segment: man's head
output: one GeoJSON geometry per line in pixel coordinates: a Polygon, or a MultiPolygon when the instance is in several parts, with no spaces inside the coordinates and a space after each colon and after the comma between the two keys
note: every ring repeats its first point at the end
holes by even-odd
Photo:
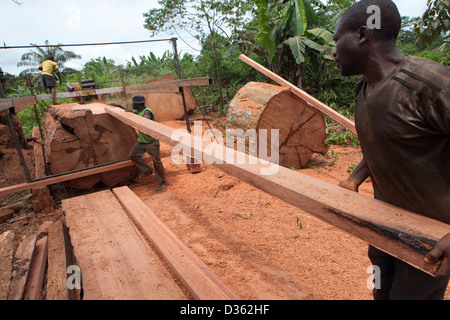
{"type": "Polygon", "coordinates": [[[336,24],[334,39],[336,41],[335,60],[344,76],[363,74],[368,55],[373,53],[375,43],[378,48],[395,46],[395,42],[401,28],[401,17],[395,4],[390,0],[361,0],[348,9],[341,17],[336,24]]]}
{"type": "Polygon", "coordinates": [[[139,110],[143,110],[141,109],[145,108],[145,97],[141,95],[134,95],[132,99],[132,103],[133,109],[139,110]]]}
{"type": "Polygon", "coordinates": [[[47,55],[47,60],[55,61],[54,60],[54,56],[53,55],[49,55],[48,57],[47,55]]]}

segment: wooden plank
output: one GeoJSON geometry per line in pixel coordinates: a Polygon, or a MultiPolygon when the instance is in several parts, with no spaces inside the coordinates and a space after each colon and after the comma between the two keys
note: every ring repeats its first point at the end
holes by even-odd
{"type": "Polygon", "coordinates": [[[14,237],[15,235],[13,231],[9,230],[0,234],[0,300],[7,300],[9,292],[10,282],[12,270],[12,266],[13,252],[14,251],[13,244],[14,237]]]}
{"type": "Polygon", "coordinates": [[[163,299],[172,300],[184,300],[186,297],[158,256],[135,226],[111,191],[108,190],[63,200],[62,206],[69,229],[71,241],[74,247],[74,252],[82,272],[82,277],[84,300],[120,300],[139,299],[159,300],[163,299]]]}
{"type": "Polygon", "coordinates": [[[76,300],[77,294],[74,288],[68,288],[67,281],[68,274],[67,273],[67,269],[69,266],[74,264],[71,249],[71,245],[69,241],[67,228],[61,220],[57,220],[49,227],[48,234],[48,258],[47,281],[47,285],[46,300],[76,300]]]}
{"type": "Polygon", "coordinates": [[[332,118],[354,133],[357,134],[354,122],[348,119],[342,115],[320,101],[276,74],[266,68],[250,58],[241,53],[239,59],[251,66],[274,81],[283,86],[289,87],[290,90],[296,95],[304,100],[309,104],[332,118]]]}
{"type": "Polygon", "coordinates": [[[42,298],[41,293],[44,280],[45,272],[47,264],[48,248],[48,237],[46,236],[36,242],[36,246],[32,257],[31,264],[23,298],[23,300],[41,300],[42,298]]]}
{"type": "Polygon", "coordinates": [[[0,99],[0,111],[1,111],[5,110],[14,106],[13,99],[11,98],[3,98],[5,99],[0,99]]]}
{"type": "Polygon", "coordinates": [[[209,148],[211,142],[191,135],[184,131],[175,130],[161,124],[114,107],[105,107],[106,112],[131,126],[168,144],[184,150],[194,149],[198,154],[209,157],[209,163],[227,173],[318,218],[354,235],[380,249],[430,274],[434,274],[438,266],[425,263],[424,256],[433,247],[437,241],[450,232],[450,225],[434,220],[363,195],[271,163],[271,169],[262,175],[267,166],[262,164],[260,160],[225,147],[209,148]],[[235,163],[237,158],[245,159],[244,164],[235,163]]]}
{"type": "Polygon", "coordinates": [[[35,248],[36,238],[36,234],[31,236],[23,236],[20,242],[13,259],[12,267],[11,282],[9,291],[8,300],[22,300],[25,289],[25,285],[27,280],[28,274],[30,267],[30,263],[35,248]]]}
{"type": "Polygon", "coordinates": [[[17,113],[37,103],[37,96],[25,96],[27,97],[10,98],[0,99],[0,111],[2,111],[12,107],[14,107],[16,113],[17,113]]]}
{"type": "Polygon", "coordinates": [[[95,168],[89,169],[82,171],[49,178],[28,183],[24,183],[10,186],[6,187],[0,189],[0,197],[13,193],[33,189],[38,189],[50,185],[88,176],[101,173],[123,168],[135,165],[129,160],[117,163],[95,168]]]}
{"type": "Polygon", "coordinates": [[[2,223],[10,219],[13,215],[14,214],[14,210],[10,209],[0,208],[0,223],[2,223]]]}
{"type": "Polygon", "coordinates": [[[238,300],[237,296],[218,279],[198,257],[158,218],[148,206],[127,187],[127,186],[113,189],[114,194],[141,231],[163,257],[166,262],[192,295],[197,299],[202,300],[238,300]]]}
{"type": "MultiPolygon", "coordinates": [[[[125,92],[123,87],[114,87],[112,88],[95,89],[91,89],[80,91],[69,92],[57,93],[55,98],[73,98],[86,97],[94,95],[107,94],[113,94],[125,92]]],[[[127,93],[157,93],[178,92],[178,88],[174,89],[171,87],[166,88],[164,87],[159,88],[155,88],[145,85],[140,86],[136,86],[126,87],[127,93]],[[128,92],[129,87],[131,92],[128,92]]],[[[37,96],[37,100],[40,101],[52,99],[50,94],[41,95],[37,96]]]]}
{"type": "Polygon", "coordinates": [[[137,86],[133,86],[127,87],[125,89],[125,93],[128,94],[141,94],[150,93],[148,94],[157,93],[179,93],[179,87],[174,86],[158,88],[150,87],[147,85],[141,85],[137,86]]]}
{"type": "Polygon", "coordinates": [[[13,102],[15,111],[17,113],[31,106],[36,104],[37,102],[36,96],[26,96],[28,97],[13,98],[13,102]]]}

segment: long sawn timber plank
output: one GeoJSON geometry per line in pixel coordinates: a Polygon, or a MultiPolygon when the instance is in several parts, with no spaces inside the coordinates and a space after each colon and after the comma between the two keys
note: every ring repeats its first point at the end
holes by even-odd
{"type": "Polygon", "coordinates": [[[193,150],[208,159],[208,163],[229,174],[251,185],[351,234],[425,272],[434,275],[439,264],[427,264],[424,260],[425,254],[444,236],[450,232],[450,225],[436,220],[431,219],[386,203],[286,168],[270,163],[272,174],[263,173],[264,166],[258,159],[231,149],[218,145],[214,148],[210,148],[211,142],[192,135],[182,130],[175,130],[159,123],[144,118],[114,107],[105,107],[106,112],[127,124],[170,145],[186,151],[193,150]],[[227,160],[240,158],[246,158],[244,164],[234,161],[227,160]]]}
{"type": "Polygon", "coordinates": [[[62,207],[76,258],[81,269],[82,286],[85,300],[185,300],[186,297],[158,256],[135,226],[111,191],[108,190],[62,200],[62,207]]]}
{"type": "Polygon", "coordinates": [[[188,290],[196,299],[203,300],[238,300],[237,296],[218,279],[198,257],[168,228],[138,196],[127,187],[113,188],[113,193],[139,228],[163,257],[172,270],[178,277],[188,290]]]}
{"type": "Polygon", "coordinates": [[[77,300],[79,295],[79,291],[77,288],[68,286],[68,268],[74,264],[73,254],[67,227],[61,219],[58,219],[50,225],[48,230],[47,257],[47,275],[46,296],[46,300],[77,300]]]}
{"type": "Polygon", "coordinates": [[[42,286],[44,282],[45,272],[47,264],[48,250],[48,236],[45,236],[36,242],[36,245],[31,262],[28,278],[26,284],[24,293],[23,300],[41,300],[42,298],[41,294],[42,286]]]}
{"type": "Polygon", "coordinates": [[[30,262],[32,258],[35,247],[36,239],[36,235],[29,235],[31,236],[24,235],[21,240],[13,258],[12,269],[11,282],[10,284],[8,300],[22,300],[24,295],[25,287],[28,275],[30,268],[30,262]]]}

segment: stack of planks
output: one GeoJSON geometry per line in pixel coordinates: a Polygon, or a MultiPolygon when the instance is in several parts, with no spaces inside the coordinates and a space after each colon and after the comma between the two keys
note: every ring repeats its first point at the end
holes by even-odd
{"type": "MultiPolygon", "coordinates": [[[[312,291],[278,266],[259,261],[252,270],[255,274],[254,279],[240,282],[240,286],[228,287],[223,280],[218,278],[204,262],[162,222],[151,208],[136,194],[129,187],[125,186],[63,200],[62,205],[76,257],[82,272],[83,292],[83,299],[88,300],[134,299],[167,300],[237,300],[250,293],[257,299],[264,297],[285,297],[296,300],[314,299],[315,295],[312,291]],[[266,291],[268,285],[275,293],[266,291]]],[[[166,208],[173,209],[174,202],[168,198],[162,198],[166,208]]],[[[240,254],[254,252],[242,245],[240,254]]],[[[219,257],[215,256],[219,265],[224,268],[219,257]]],[[[236,269],[230,269],[229,274],[235,274],[236,269]]],[[[258,255],[251,254],[253,259],[258,255]]],[[[184,215],[179,212],[174,214],[184,215]]]]}
{"type": "Polygon", "coordinates": [[[0,234],[0,300],[80,300],[80,291],[76,287],[68,289],[67,272],[69,266],[75,265],[67,230],[62,220],[44,222],[35,234],[21,236],[19,243],[16,248],[14,231],[10,230],[0,234]]]}
{"type": "Polygon", "coordinates": [[[226,300],[237,298],[207,267],[202,261],[189,250],[127,186],[114,189],[63,200],[62,205],[66,218],[75,254],[82,272],[84,300],[113,299],[127,300],[131,299],[168,300],[201,299],[226,300]],[[176,281],[181,281],[184,287],[180,287],[176,281]],[[160,260],[159,255],[163,257],[164,263],[160,260]],[[169,266],[170,272],[165,266],[169,266]]]}

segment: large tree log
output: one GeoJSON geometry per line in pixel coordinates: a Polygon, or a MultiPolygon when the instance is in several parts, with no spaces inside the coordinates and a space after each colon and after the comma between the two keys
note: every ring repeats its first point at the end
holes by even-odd
{"type": "MultiPolygon", "coordinates": [[[[137,134],[134,129],[118,121],[104,112],[104,104],[94,103],[82,106],[74,103],[51,106],[43,119],[43,124],[45,135],[45,153],[49,174],[56,174],[127,159],[130,150],[137,139],[137,134]]],[[[129,180],[135,176],[136,168],[132,166],[105,173],[97,174],[66,182],[70,187],[81,189],[88,189],[100,182],[110,187],[129,180]]]]}
{"type": "MultiPolygon", "coordinates": [[[[270,129],[279,129],[279,164],[286,167],[293,167],[297,169],[303,168],[315,153],[325,154],[328,148],[324,141],[326,137],[325,132],[326,127],[323,114],[316,109],[311,107],[303,100],[292,93],[289,88],[265,83],[249,82],[237,92],[229,107],[227,117],[227,129],[255,129],[257,133],[261,129],[268,129],[268,145],[270,145],[270,129]]],[[[268,151],[270,156],[270,147],[268,151]]]]}
{"type": "Polygon", "coordinates": [[[305,101],[312,106],[316,108],[329,116],[333,119],[338,122],[351,131],[356,134],[357,134],[354,122],[348,119],[331,108],[320,101],[276,74],[266,68],[243,54],[238,58],[243,61],[257,70],[282,86],[288,87],[293,93],[305,101]]]}
{"type": "MultiPolygon", "coordinates": [[[[153,112],[157,121],[160,122],[173,120],[184,119],[185,113],[181,93],[153,93],[149,94],[143,94],[147,100],[146,106],[150,108],[153,112]]],[[[186,107],[188,114],[192,114],[196,107],[196,102],[188,86],[183,89],[185,97],[186,107]]],[[[177,79],[174,74],[168,74],[161,78],[148,81],[144,84],[150,84],[169,81],[177,79]]]]}

